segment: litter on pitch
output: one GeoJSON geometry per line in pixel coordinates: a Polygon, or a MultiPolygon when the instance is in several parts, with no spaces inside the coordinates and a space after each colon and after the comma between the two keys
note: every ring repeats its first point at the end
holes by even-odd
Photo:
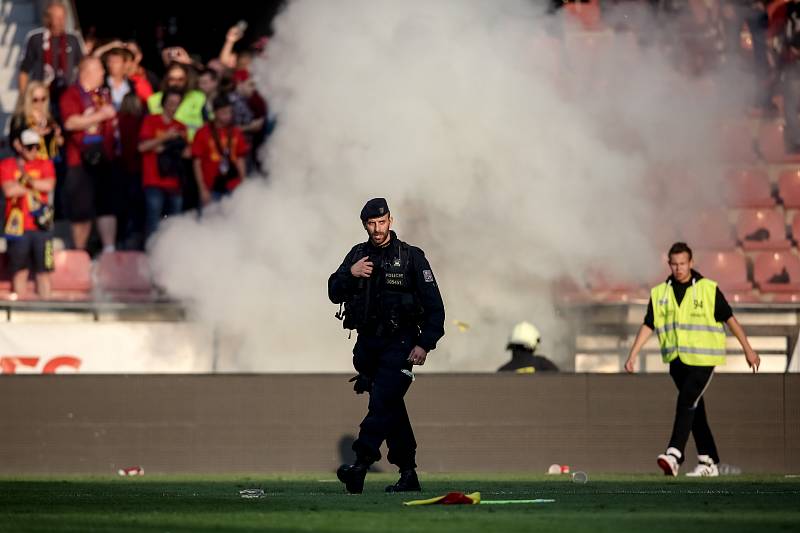
{"type": "Polygon", "coordinates": [[[250,499],[261,498],[265,497],[265,493],[263,489],[257,488],[252,489],[244,489],[239,491],[239,492],[241,498],[250,499]]]}
{"type": "Polygon", "coordinates": [[[144,476],[144,469],[140,466],[130,466],[132,467],[122,468],[117,471],[118,475],[126,477],[129,476],[144,476]]]}
{"type": "Polygon", "coordinates": [[[588,474],[582,471],[577,471],[571,474],[572,478],[572,481],[576,483],[584,484],[588,482],[588,474]]]}
{"type": "Polygon", "coordinates": [[[564,474],[570,474],[570,466],[568,465],[553,464],[549,466],[549,467],[546,473],[551,475],[564,474]]]}
{"type": "Polygon", "coordinates": [[[438,504],[439,505],[497,505],[554,503],[555,499],[537,499],[515,500],[482,500],[480,492],[475,492],[468,494],[461,492],[450,492],[445,495],[423,500],[415,500],[403,502],[403,505],[409,506],[438,504]]]}

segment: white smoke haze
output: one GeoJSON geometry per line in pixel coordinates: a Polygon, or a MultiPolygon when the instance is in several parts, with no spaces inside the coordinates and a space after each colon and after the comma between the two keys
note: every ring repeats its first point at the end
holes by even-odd
{"type": "Polygon", "coordinates": [[[189,216],[168,222],[151,249],[158,280],[175,296],[191,301],[192,316],[236,339],[236,348],[223,368],[246,371],[349,371],[352,342],[333,315],[337,308],[327,300],[326,281],[352,245],[367,238],[357,216],[366,199],[387,197],[399,237],[425,250],[439,282],[447,309],[447,333],[423,369],[438,371],[493,371],[509,357],[504,348],[511,326],[522,319],[532,321],[544,332],[542,351],[569,369],[572,355],[563,351],[563,327],[554,310],[551,285],[565,276],[583,282],[588,271],[604,270],[624,279],[652,280],[671,235],[654,238],[682,212],[701,208],[719,193],[714,131],[744,83],[725,83],[726,95],[702,88],[710,82],[682,77],[656,47],[640,51],[631,36],[603,34],[584,58],[567,63],[561,55],[586,37],[567,34],[564,45],[548,34],[540,3],[521,0],[338,0],[295,0],[278,16],[266,59],[256,65],[256,76],[279,122],[266,150],[270,181],[250,180],[201,221],[189,216]],[[672,169],[667,180],[654,178],[653,166],[672,169]],[[686,170],[696,179],[689,185],[672,176],[686,170]],[[471,326],[459,332],[454,319],[471,326]]]}

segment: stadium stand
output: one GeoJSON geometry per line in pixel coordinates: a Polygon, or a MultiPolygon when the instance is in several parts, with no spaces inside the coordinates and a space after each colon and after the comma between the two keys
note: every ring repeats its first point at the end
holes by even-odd
{"type": "Polygon", "coordinates": [[[746,260],[745,256],[735,251],[701,251],[696,254],[695,259],[696,268],[705,276],[715,280],[723,291],[727,292],[734,291],[746,291],[754,289],[752,283],[748,280],[746,260]]]}
{"type": "Polygon", "coordinates": [[[736,236],[744,250],[787,250],[791,247],[791,243],[787,238],[787,232],[783,212],[775,209],[745,209],[738,212],[736,227],[736,236]]]}
{"type": "Polygon", "coordinates": [[[748,164],[754,164],[758,162],[758,158],[756,150],[756,144],[753,136],[752,125],[752,121],[745,117],[740,118],[726,120],[719,128],[719,137],[718,142],[720,155],[723,160],[733,163],[748,164]]]}
{"type": "Polygon", "coordinates": [[[53,299],[60,300],[87,300],[91,298],[92,288],[91,270],[92,264],[89,254],[83,250],[62,250],[55,253],[55,269],[51,277],[53,299]]]}
{"type": "Polygon", "coordinates": [[[95,265],[94,279],[97,292],[104,298],[109,298],[117,300],[132,300],[136,301],[153,299],[157,294],[152,283],[152,276],[146,254],[135,251],[119,251],[101,255],[95,265]]]}
{"type": "Polygon", "coordinates": [[[784,140],[784,131],[785,127],[783,122],[779,120],[772,120],[768,121],[764,121],[760,124],[758,145],[759,152],[768,163],[796,163],[800,162],[800,154],[792,154],[786,152],[784,140]]]}
{"type": "Polygon", "coordinates": [[[686,241],[691,243],[696,249],[731,249],[736,246],[729,220],[728,210],[722,208],[704,210],[700,212],[692,212],[678,219],[681,220],[680,235],[686,241]]]}
{"type": "Polygon", "coordinates": [[[800,293],[800,258],[792,252],[786,251],[776,251],[774,252],[762,252],[755,257],[753,272],[754,281],[758,286],[762,293],[800,293]]]}
{"type": "Polygon", "coordinates": [[[773,195],[767,171],[762,168],[741,168],[729,170],[726,174],[726,181],[730,184],[728,206],[738,208],[769,208],[775,206],[776,202],[773,195]]]}
{"type": "Polygon", "coordinates": [[[794,169],[781,171],[778,178],[778,194],[785,208],[800,208],[800,169],[794,169]]]}

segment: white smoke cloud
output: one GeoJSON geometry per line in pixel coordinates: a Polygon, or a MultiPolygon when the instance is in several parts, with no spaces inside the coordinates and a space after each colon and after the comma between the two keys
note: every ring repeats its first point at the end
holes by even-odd
{"type": "MultiPolygon", "coordinates": [[[[201,220],[189,217],[171,221],[159,235],[151,254],[160,281],[174,296],[191,300],[195,317],[236,339],[236,351],[223,366],[236,370],[289,371],[348,371],[350,345],[326,296],[326,280],[353,244],[366,239],[357,216],[367,198],[387,197],[399,237],[424,249],[436,273],[448,312],[447,334],[425,368],[450,371],[494,370],[505,361],[505,339],[514,323],[527,318],[544,331],[543,354],[557,349],[564,330],[552,306],[551,282],[565,276],[582,280],[587,270],[605,269],[621,276],[650,281],[665,244],[652,234],[679,210],[700,206],[715,194],[714,151],[708,145],[723,108],[718,94],[678,74],[656,47],[642,51],[628,36],[597,35],[586,53],[566,61],[563,54],[585,37],[566,36],[566,47],[549,35],[540,3],[521,0],[446,0],[397,2],[393,0],[295,0],[278,16],[266,59],[257,64],[257,76],[279,123],[267,149],[270,181],[249,180],[235,195],[201,220]],[[655,165],[687,165],[709,175],[688,187],[680,181],[655,181],[650,170],[655,165]],[[464,333],[452,325],[456,319],[472,326],[464,333]]],[[[570,367],[569,354],[559,353],[559,363],[570,367]]]]}

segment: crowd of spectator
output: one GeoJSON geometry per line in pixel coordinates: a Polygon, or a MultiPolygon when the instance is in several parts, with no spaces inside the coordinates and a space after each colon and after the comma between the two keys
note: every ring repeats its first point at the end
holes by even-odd
{"type": "MultiPolygon", "coordinates": [[[[256,87],[249,68],[263,46],[241,47],[247,23],[241,22],[229,29],[218,55],[205,62],[182,47],[161,46],[159,56],[145,63],[141,47],[134,41],[111,40],[103,43],[66,31],[66,6],[55,0],[44,10],[44,26],[28,34],[20,66],[18,105],[10,121],[8,143],[16,155],[0,163],[8,260],[15,287],[33,270],[40,296],[48,293],[47,273],[52,267],[53,222],[70,227],[62,236],[66,246],[96,254],[122,249],[142,250],[164,218],[192,209],[202,216],[203,208],[229,195],[246,177],[266,174],[257,156],[271,129],[267,103],[256,87]]],[[[630,31],[642,46],[664,46],[676,59],[676,67],[690,75],[697,75],[727,64],[753,73],[753,110],[766,116],[784,114],[786,150],[800,153],[800,0],[550,0],[549,12],[562,22],[571,18],[560,14],[568,10],[588,31],[630,31]]]]}
{"type": "Polygon", "coordinates": [[[53,221],[67,221],[69,226],[64,245],[96,254],[122,249],[142,250],[164,218],[195,208],[200,216],[204,207],[230,194],[246,176],[264,176],[257,151],[267,138],[268,105],[256,89],[250,73],[253,52],[233,48],[243,37],[247,25],[241,22],[228,31],[219,56],[204,63],[181,47],[165,47],[159,59],[165,75],[160,78],[144,66],[141,49],[135,41],[112,40],[100,46],[92,40],[89,47],[80,36],[66,30],[66,6],[57,0],[46,5],[43,27],[28,34],[18,75],[20,99],[9,123],[8,144],[16,154],[0,162],[7,261],[15,292],[23,291],[31,269],[34,273],[39,295],[46,298],[49,290],[48,273],[53,269],[53,221]]]}

